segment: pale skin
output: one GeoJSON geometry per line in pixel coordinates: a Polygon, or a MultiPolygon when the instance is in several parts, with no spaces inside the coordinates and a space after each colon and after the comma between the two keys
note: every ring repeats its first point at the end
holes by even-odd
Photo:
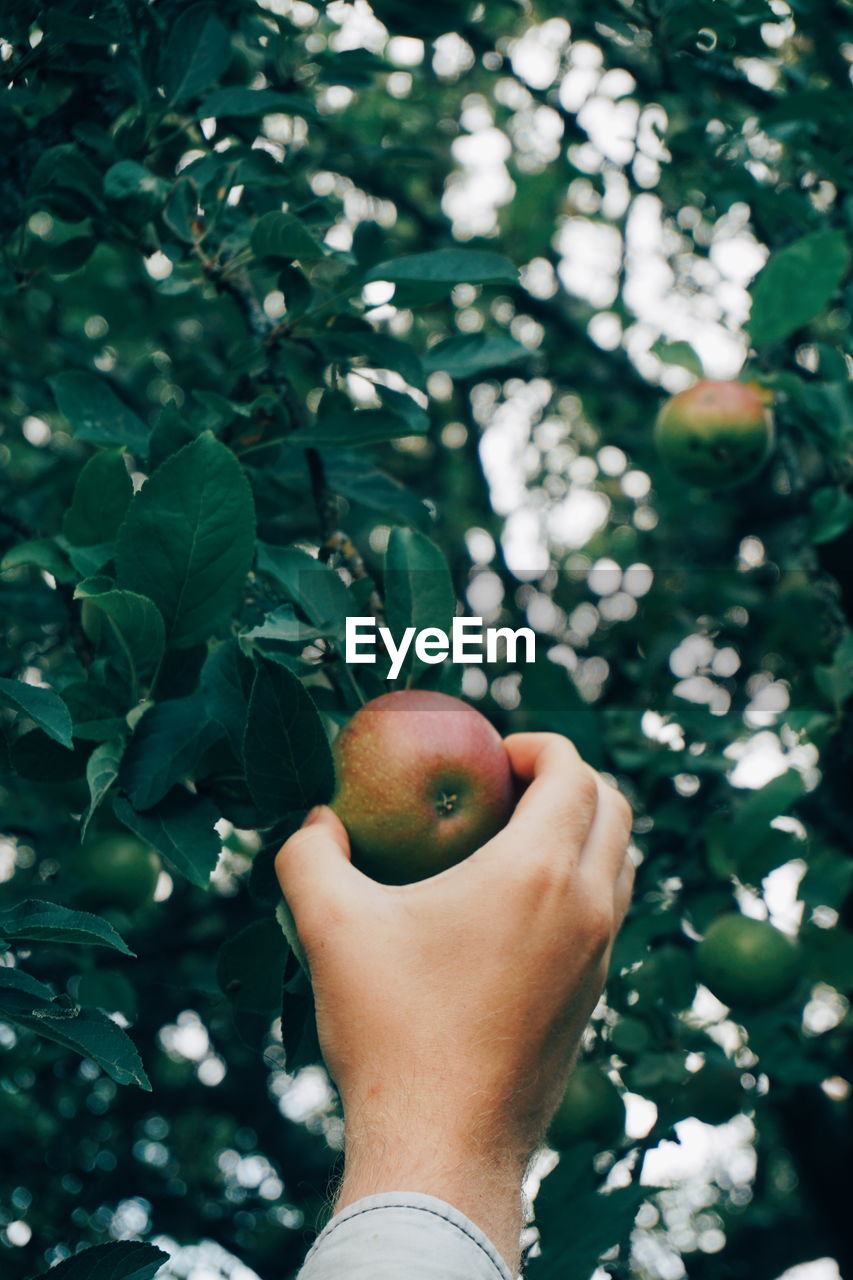
{"type": "Polygon", "coordinates": [[[326,1064],[341,1094],[346,1128],[344,1176],[336,1204],[338,1211],[367,1194],[410,1190],[436,1196],[464,1212],[490,1239],[516,1274],[523,1217],[521,1185],[529,1160],[541,1143],[576,1058],[581,1035],[602,990],[614,939],[628,907],[635,873],[628,853],[632,813],[626,799],[588,766],[567,739],[548,733],[523,733],[504,740],[522,796],[506,828],[463,863],[413,885],[384,886],[352,867],[346,830],[329,808],[316,808],[276,855],[276,870],[307,956],[316,999],[318,1033],[326,1064]]]}

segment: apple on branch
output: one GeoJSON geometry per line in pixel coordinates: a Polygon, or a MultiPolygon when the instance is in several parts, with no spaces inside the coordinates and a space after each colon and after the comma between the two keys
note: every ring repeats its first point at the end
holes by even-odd
{"type": "Polygon", "coordinates": [[[514,804],[514,785],[509,760],[499,733],[481,713],[462,700],[435,691],[407,690],[386,693],[365,704],[346,725],[334,743],[337,786],[332,806],[349,832],[354,865],[376,880],[390,884],[410,883],[429,877],[463,860],[496,834],[507,822],[514,804]]]}
{"type": "Polygon", "coordinates": [[[671,472],[688,483],[706,488],[727,487],[742,483],[756,474],[766,462],[774,444],[774,425],[766,391],[754,384],[705,379],[666,400],[655,423],[654,436],[658,452],[671,472]]]}

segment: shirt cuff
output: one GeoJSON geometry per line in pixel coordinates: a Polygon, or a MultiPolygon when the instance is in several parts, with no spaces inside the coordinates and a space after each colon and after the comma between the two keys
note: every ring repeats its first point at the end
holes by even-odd
{"type": "Polygon", "coordinates": [[[465,1215],[446,1202],[429,1195],[411,1192],[368,1195],[353,1203],[332,1218],[312,1245],[297,1280],[404,1280],[513,1280],[511,1273],[490,1240],[465,1215]]]}

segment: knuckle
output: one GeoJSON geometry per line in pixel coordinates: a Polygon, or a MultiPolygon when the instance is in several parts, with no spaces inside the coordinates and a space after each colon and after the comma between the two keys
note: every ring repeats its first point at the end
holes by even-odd
{"type": "Polygon", "coordinates": [[[614,789],[613,792],[613,802],[616,814],[626,829],[626,833],[630,833],[633,826],[634,815],[633,810],[629,802],[623,793],[614,789]]]}
{"type": "Polygon", "coordinates": [[[598,954],[604,951],[609,943],[612,935],[614,924],[614,914],[613,907],[598,897],[587,904],[584,916],[584,930],[587,943],[594,953],[598,954]]]}
{"type": "Polygon", "coordinates": [[[562,887],[565,877],[565,869],[553,861],[540,859],[525,868],[525,881],[528,889],[536,898],[549,894],[562,887]]]}
{"type": "Polygon", "coordinates": [[[599,796],[599,790],[597,778],[593,770],[585,766],[583,771],[579,773],[575,789],[576,801],[586,814],[591,816],[597,807],[599,796]]]}

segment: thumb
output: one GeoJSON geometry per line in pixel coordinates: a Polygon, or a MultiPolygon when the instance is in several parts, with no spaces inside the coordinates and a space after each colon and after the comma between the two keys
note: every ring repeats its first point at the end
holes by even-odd
{"type": "Polygon", "coordinates": [[[300,937],[307,946],[318,927],[322,928],[330,922],[330,918],[339,917],[343,907],[353,897],[352,880],[363,878],[351,865],[349,840],[345,827],[328,806],[319,806],[310,811],[301,828],[291,835],[275,856],[275,870],[282,892],[293,915],[300,937]]]}

